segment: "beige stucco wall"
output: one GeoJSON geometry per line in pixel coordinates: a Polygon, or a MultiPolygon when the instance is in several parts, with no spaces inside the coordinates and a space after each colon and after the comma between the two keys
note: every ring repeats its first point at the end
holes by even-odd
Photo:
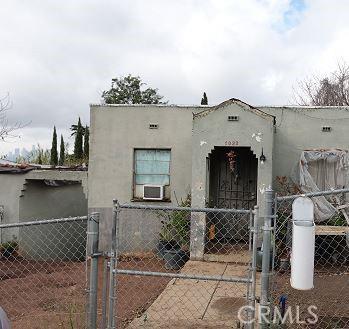
{"type": "MultiPolygon", "coordinates": [[[[211,111],[206,110],[194,116],[193,127],[192,150],[192,205],[197,208],[205,207],[206,203],[208,185],[207,178],[206,159],[213,150],[215,146],[226,146],[230,143],[243,147],[250,147],[253,152],[258,159],[262,152],[266,157],[267,161],[262,164],[258,160],[257,192],[257,202],[262,205],[260,201],[266,188],[271,186],[272,182],[273,148],[274,128],[273,130],[274,121],[273,117],[252,109],[247,105],[240,102],[229,102],[211,111]],[[228,116],[238,116],[239,121],[228,121],[228,116]]],[[[193,214],[191,224],[192,230],[190,248],[191,246],[191,258],[200,260],[203,259],[206,235],[206,214],[193,214]]],[[[261,207],[261,213],[264,213],[264,207],[261,207]]]]}
{"type": "MultiPolygon", "coordinates": [[[[40,179],[26,179],[26,185],[24,193],[19,202],[19,213],[20,221],[28,221],[42,219],[74,217],[75,216],[86,216],[88,210],[87,199],[79,179],[73,180],[67,178],[82,178],[81,173],[75,174],[74,172],[57,174],[47,172],[39,173],[32,172],[27,176],[50,177],[65,177],[64,181],[72,181],[75,183],[65,185],[55,186],[50,186],[46,185],[44,180],[40,179]]],[[[23,256],[27,258],[44,260],[46,259],[50,260],[54,259],[61,260],[74,260],[83,259],[85,255],[87,221],[81,222],[79,221],[60,224],[48,224],[32,227],[20,227],[18,237],[19,247],[23,256]]]]}
{"type": "Polygon", "coordinates": [[[42,179],[49,180],[59,180],[76,181],[81,183],[86,200],[88,196],[88,171],[72,170],[34,170],[27,173],[25,177],[27,179],[33,179],[38,180],[42,179]]]}
{"type": "MultiPolygon", "coordinates": [[[[80,204],[84,204],[84,211],[79,210],[79,214],[87,215],[87,171],[33,170],[23,174],[0,174],[0,205],[4,205],[4,217],[2,223],[15,223],[27,219],[37,219],[52,218],[66,216],[73,216],[77,214],[76,209],[69,208],[67,205],[76,201],[80,204]],[[46,189],[26,190],[27,182],[34,180],[68,180],[81,182],[82,187],[79,187],[83,193],[74,193],[75,186],[67,186],[69,193],[56,194],[56,198],[52,198],[50,203],[44,201],[48,194],[46,189]]],[[[18,228],[12,228],[10,229],[0,229],[0,243],[12,240],[19,237],[18,228]]]]}
{"type": "MultiPolygon", "coordinates": [[[[275,176],[280,175],[289,176],[303,149],[316,148],[338,148],[349,149],[347,131],[349,116],[349,108],[310,108],[278,107],[258,107],[259,109],[276,117],[275,127],[271,120],[260,116],[244,107],[227,102],[227,106],[222,107],[204,117],[193,119],[193,114],[211,108],[198,106],[114,105],[107,106],[91,105],[91,124],[89,178],[88,182],[89,198],[89,211],[99,211],[104,219],[101,225],[101,242],[110,241],[112,209],[112,199],[117,198],[121,203],[132,202],[133,170],[133,148],[171,148],[171,203],[160,203],[164,205],[176,204],[174,191],[179,199],[192,191],[193,205],[203,207],[205,203],[206,158],[214,146],[225,146],[226,140],[238,140],[240,146],[250,146],[258,159],[262,149],[268,160],[262,165],[258,161],[258,199],[261,200],[261,191],[270,185],[275,186],[275,176]],[[227,115],[240,115],[239,122],[227,122],[227,115]],[[333,126],[332,132],[324,133],[321,128],[325,125],[333,126]],[[253,138],[252,134],[262,133],[262,143],[253,138]],[[159,123],[159,129],[149,129],[149,123],[159,123]]],[[[125,210],[120,226],[121,245],[128,245],[132,250],[130,243],[136,235],[139,241],[146,241],[149,248],[154,247],[159,227],[158,223],[151,226],[143,214],[125,210]]]]}
{"type": "Polygon", "coordinates": [[[91,122],[89,172],[89,207],[111,207],[113,198],[117,198],[121,203],[130,202],[133,196],[133,157],[135,148],[160,148],[171,149],[171,166],[170,171],[171,203],[176,204],[174,193],[180,198],[190,191],[191,183],[191,146],[192,124],[192,109],[187,107],[165,106],[150,106],[91,106],[91,122]],[[149,123],[155,123],[159,125],[159,129],[149,129],[149,123]]]}
{"type": "MultiPolygon", "coordinates": [[[[120,203],[131,203],[133,196],[133,182],[134,148],[156,148],[171,149],[170,180],[171,202],[162,202],[161,205],[177,205],[176,198],[184,198],[191,188],[191,146],[192,124],[192,109],[187,107],[169,106],[117,106],[91,106],[89,173],[89,212],[96,211],[100,212],[102,219],[100,225],[100,248],[107,251],[110,245],[112,217],[112,201],[117,198],[120,203]],[[148,129],[151,122],[159,125],[159,129],[148,129]]],[[[120,222],[119,229],[121,250],[138,250],[140,245],[144,251],[155,247],[158,237],[158,233],[161,226],[160,219],[152,220],[141,211],[133,210],[125,210],[119,215],[120,222]]],[[[147,202],[147,204],[156,204],[156,202],[147,202]]]]}
{"type": "Polygon", "coordinates": [[[24,221],[41,219],[62,218],[76,216],[87,216],[87,199],[82,186],[78,180],[73,181],[77,183],[58,186],[49,186],[45,184],[44,180],[27,178],[25,185],[25,189],[19,201],[19,217],[20,221],[24,221]]]}
{"type": "MultiPolygon", "coordinates": [[[[4,206],[4,215],[2,223],[14,223],[19,221],[19,201],[25,181],[26,174],[0,174],[0,205],[4,206]]],[[[0,229],[0,243],[12,240],[18,237],[18,228],[13,228],[11,229],[0,229]]]]}
{"type": "Polygon", "coordinates": [[[291,172],[299,160],[301,152],[306,149],[325,148],[337,148],[349,150],[349,139],[348,135],[349,129],[349,107],[310,107],[306,108],[292,107],[259,107],[264,111],[276,116],[276,121],[274,141],[274,154],[273,177],[280,176],[289,176],[291,172]],[[322,126],[332,126],[332,132],[322,132],[322,126]]]}
{"type": "Polygon", "coordinates": [[[269,116],[264,116],[253,111],[244,104],[232,103],[228,104],[208,113],[203,112],[203,115],[198,115],[194,117],[193,126],[192,151],[192,204],[196,207],[204,207],[206,202],[205,194],[206,182],[206,158],[216,146],[227,146],[225,143],[230,141],[236,143],[241,147],[250,147],[258,159],[262,152],[266,156],[267,160],[263,165],[258,160],[258,168],[257,199],[259,200],[265,188],[271,186],[272,182],[273,148],[274,129],[273,128],[273,117],[269,116]],[[230,115],[239,116],[239,121],[227,121],[230,115]]]}

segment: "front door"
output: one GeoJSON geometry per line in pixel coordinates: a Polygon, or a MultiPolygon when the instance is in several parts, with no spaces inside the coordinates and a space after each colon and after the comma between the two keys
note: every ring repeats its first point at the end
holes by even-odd
{"type": "MultiPolygon", "coordinates": [[[[257,171],[258,163],[257,159],[249,147],[217,147],[212,152],[209,159],[210,172],[209,177],[209,206],[214,208],[243,209],[252,209],[257,203],[257,171]]],[[[239,240],[248,238],[248,229],[249,219],[247,215],[243,215],[237,214],[229,218],[223,214],[218,218],[211,218],[211,231],[214,225],[214,238],[227,241],[232,240],[239,240]]]]}

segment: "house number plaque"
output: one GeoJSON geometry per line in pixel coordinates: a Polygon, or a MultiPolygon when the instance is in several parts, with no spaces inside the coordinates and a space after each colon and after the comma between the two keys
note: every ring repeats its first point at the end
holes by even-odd
{"type": "Polygon", "coordinates": [[[239,144],[240,143],[236,140],[228,140],[226,141],[225,142],[225,146],[238,146],[239,144]]]}

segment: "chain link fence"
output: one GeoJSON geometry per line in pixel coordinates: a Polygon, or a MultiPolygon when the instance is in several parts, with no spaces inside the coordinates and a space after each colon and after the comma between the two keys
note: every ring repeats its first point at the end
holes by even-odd
{"type": "Polygon", "coordinates": [[[292,242],[292,204],[298,195],[274,198],[272,189],[265,192],[263,217],[259,215],[257,206],[254,210],[192,208],[189,201],[180,207],[170,207],[114,203],[110,251],[102,254],[99,249],[99,213],[94,213],[89,216],[17,223],[0,225],[0,231],[16,232],[17,238],[0,245],[0,305],[10,317],[13,328],[98,328],[150,328],[305,328],[349,328],[349,234],[344,193],[348,194],[349,190],[343,190],[306,194],[313,200],[319,197],[343,201],[335,215],[316,226],[314,289],[305,291],[293,289],[290,284],[290,259],[292,242]],[[264,307],[270,310],[270,319],[259,318],[264,307]]]}
{"type": "MultiPolygon", "coordinates": [[[[292,240],[292,202],[301,195],[293,195],[295,196],[275,197],[274,213],[278,216],[274,217],[273,252],[271,256],[273,270],[270,284],[271,306],[278,308],[286,317],[287,328],[302,328],[306,327],[326,329],[339,328],[349,328],[349,232],[346,215],[340,208],[332,217],[321,223],[316,224],[315,237],[315,258],[314,289],[306,291],[302,291],[291,288],[290,281],[290,260],[292,240]]],[[[339,191],[323,192],[305,195],[314,200],[320,197],[325,197],[330,201],[341,198],[345,201],[343,190],[339,191]]]]}
{"type": "Polygon", "coordinates": [[[105,318],[104,323],[108,322],[108,328],[236,328],[239,324],[239,317],[248,318],[254,317],[254,313],[244,309],[239,313],[240,308],[254,303],[254,296],[258,288],[255,283],[256,273],[252,260],[255,237],[252,231],[253,211],[228,209],[196,209],[188,207],[170,207],[131,205],[115,205],[114,209],[114,230],[111,235],[116,238],[112,244],[110,264],[112,271],[110,272],[108,304],[103,312],[105,318]],[[190,261],[190,254],[195,255],[202,254],[202,261],[207,255],[213,262],[190,261]]]}
{"type": "Polygon", "coordinates": [[[0,229],[4,234],[7,229],[10,233],[15,229],[18,235],[11,241],[0,244],[0,305],[6,312],[11,322],[12,328],[86,328],[86,289],[87,285],[86,258],[86,244],[87,216],[79,217],[48,220],[42,220],[9,224],[1,224],[0,229]]]}

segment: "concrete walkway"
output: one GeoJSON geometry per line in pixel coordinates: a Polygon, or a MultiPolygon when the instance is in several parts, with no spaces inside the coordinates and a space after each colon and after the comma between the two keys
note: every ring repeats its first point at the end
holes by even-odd
{"type": "MultiPolygon", "coordinates": [[[[247,289],[246,284],[211,281],[201,281],[185,279],[172,279],[165,289],[141,317],[134,320],[127,328],[174,328],[178,329],[215,328],[238,328],[238,312],[241,306],[247,305],[246,297],[247,289]]],[[[195,274],[200,275],[214,275],[235,276],[246,278],[248,274],[248,269],[247,265],[212,262],[188,261],[183,268],[181,273],[195,274]]],[[[257,293],[259,288],[257,285],[257,293]]]]}

